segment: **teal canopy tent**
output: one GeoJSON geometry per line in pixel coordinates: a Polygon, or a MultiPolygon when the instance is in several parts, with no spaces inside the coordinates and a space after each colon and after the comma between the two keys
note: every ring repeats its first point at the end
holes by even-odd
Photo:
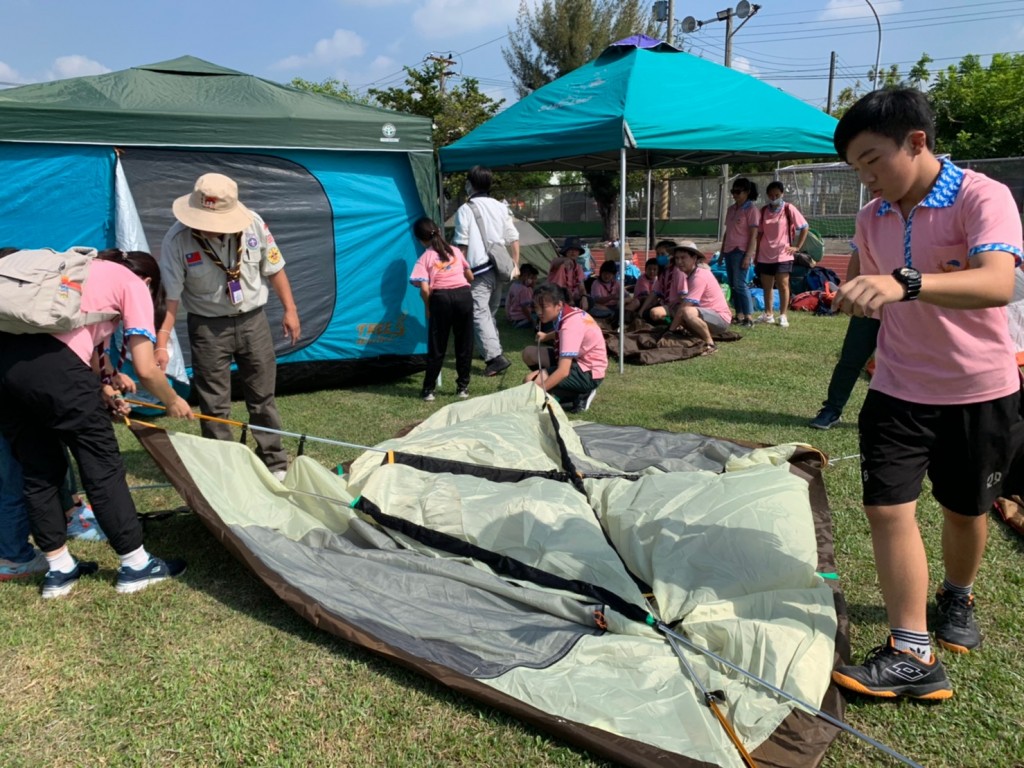
{"type": "Polygon", "coordinates": [[[593,61],[535,91],[440,152],[442,170],[453,173],[481,163],[494,169],[617,170],[624,153],[628,167],[643,169],[738,162],[835,156],[832,140],[836,120],[825,113],[753,77],[681,51],[665,43],[639,36],[614,43],[593,61]]]}
{"type": "MultiPolygon", "coordinates": [[[[835,156],[832,140],[836,119],[756,78],[683,52],[666,43],[641,35],[614,42],[595,60],[542,87],[439,152],[443,172],[455,172],[480,164],[502,170],[619,170],[621,189],[625,189],[626,169],[647,169],[650,190],[650,169],[747,161],[784,160],[835,156]]],[[[626,244],[625,196],[620,195],[620,242],[626,244]]]]}

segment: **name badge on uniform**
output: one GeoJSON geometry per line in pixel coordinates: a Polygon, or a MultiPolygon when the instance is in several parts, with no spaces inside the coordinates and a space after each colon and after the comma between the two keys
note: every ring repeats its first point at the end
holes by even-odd
{"type": "Polygon", "coordinates": [[[229,279],[227,285],[227,293],[232,304],[237,306],[242,303],[244,297],[240,280],[238,279],[229,279]]]}

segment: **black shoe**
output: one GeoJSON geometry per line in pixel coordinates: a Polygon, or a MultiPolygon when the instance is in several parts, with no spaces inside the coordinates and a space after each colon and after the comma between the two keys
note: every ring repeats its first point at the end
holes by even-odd
{"type": "Polygon", "coordinates": [[[832,680],[841,687],[864,695],[885,698],[894,698],[902,696],[931,701],[939,701],[952,698],[953,692],[944,668],[940,661],[933,655],[930,663],[925,663],[917,656],[909,652],[896,650],[890,637],[886,644],[877,647],[868,653],[862,665],[839,666],[832,672],[832,680]]]}
{"type": "Polygon", "coordinates": [[[82,576],[95,574],[99,568],[98,563],[90,561],[76,561],[75,568],[69,573],[59,571],[49,570],[44,577],[41,595],[43,599],[51,599],[64,596],[70,593],[82,576]]]}
{"type": "Polygon", "coordinates": [[[810,427],[821,430],[827,430],[837,423],[841,420],[841,411],[837,411],[833,407],[825,405],[819,412],[809,423],[810,427]]]}
{"type": "Polygon", "coordinates": [[[982,638],[974,617],[974,595],[964,596],[946,592],[940,589],[936,596],[938,621],[934,631],[938,644],[945,649],[955,653],[967,653],[980,645],[982,638]]]}
{"type": "Polygon", "coordinates": [[[741,326],[745,328],[753,328],[754,324],[753,320],[748,317],[740,322],[741,326]]]}
{"type": "Polygon", "coordinates": [[[502,355],[500,354],[488,361],[484,370],[484,376],[491,377],[496,376],[503,372],[511,366],[511,362],[502,355]]]}
{"type": "Polygon", "coordinates": [[[120,566],[117,571],[116,592],[123,594],[131,594],[142,590],[155,583],[178,577],[186,571],[187,565],[184,560],[176,559],[163,559],[151,556],[149,562],[140,569],[133,569],[125,565],[120,566]]]}

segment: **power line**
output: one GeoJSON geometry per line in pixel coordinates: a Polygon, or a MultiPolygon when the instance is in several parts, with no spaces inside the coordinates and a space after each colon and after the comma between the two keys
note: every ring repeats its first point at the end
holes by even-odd
{"type": "MultiPolygon", "coordinates": [[[[1020,0],[985,0],[975,3],[962,3],[945,6],[929,6],[925,11],[903,11],[884,14],[878,14],[888,23],[906,23],[908,19],[896,19],[896,17],[913,17],[917,19],[921,18],[922,14],[933,14],[943,11],[967,9],[977,10],[986,6],[1020,5],[1020,0]]],[[[860,27],[859,18],[869,19],[862,26],[875,27],[869,12],[865,10],[864,14],[853,17],[842,17],[813,21],[799,22],[801,27],[814,26],[820,25],[826,27],[844,26],[848,22],[857,20],[860,27]]],[[[794,22],[782,22],[774,23],[767,21],[756,25],[757,30],[772,27],[792,27],[794,22]]],[[[788,14],[784,13],[776,14],[772,13],[769,18],[788,14]]],[[[851,7],[863,8],[863,2],[851,7]]],[[[991,13],[995,9],[989,9],[985,13],[991,13]]],[[[793,13],[809,13],[807,12],[789,12],[793,13]]]]}
{"type": "MultiPolygon", "coordinates": [[[[874,25],[846,25],[842,28],[849,30],[844,32],[834,32],[829,29],[806,30],[795,36],[785,37],[779,37],[777,33],[769,33],[758,34],[753,31],[743,37],[747,44],[758,44],[819,39],[827,33],[830,38],[873,33],[874,25]]],[[[948,25],[951,21],[958,20],[958,24],[974,23],[1005,18],[1005,14],[1000,12],[989,15],[966,14],[955,16],[922,17],[918,20],[886,25],[886,31],[915,30],[931,27],[948,25]]]]}

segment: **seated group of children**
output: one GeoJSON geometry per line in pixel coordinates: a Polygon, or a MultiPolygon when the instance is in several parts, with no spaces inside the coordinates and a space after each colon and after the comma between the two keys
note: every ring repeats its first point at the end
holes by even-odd
{"type": "MultiPolygon", "coordinates": [[[[684,329],[704,342],[704,354],[711,354],[717,350],[711,334],[728,330],[732,315],[719,283],[704,263],[705,256],[693,242],[687,241],[678,244],[671,240],[663,240],[656,245],[656,256],[646,262],[644,272],[630,291],[625,294],[624,314],[628,323],[638,316],[653,324],[668,324],[671,331],[684,329]]],[[[619,315],[620,287],[617,262],[605,261],[587,291],[582,268],[578,264],[572,250],[563,248],[563,255],[551,262],[547,282],[563,288],[570,305],[584,310],[596,318],[617,319],[619,315]]],[[[532,316],[533,288],[539,275],[537,269],[524,264],[518,281],[512,284],[506,304],[509,320],[518,328],[536,327],[536,319],[532,316]]]]}

